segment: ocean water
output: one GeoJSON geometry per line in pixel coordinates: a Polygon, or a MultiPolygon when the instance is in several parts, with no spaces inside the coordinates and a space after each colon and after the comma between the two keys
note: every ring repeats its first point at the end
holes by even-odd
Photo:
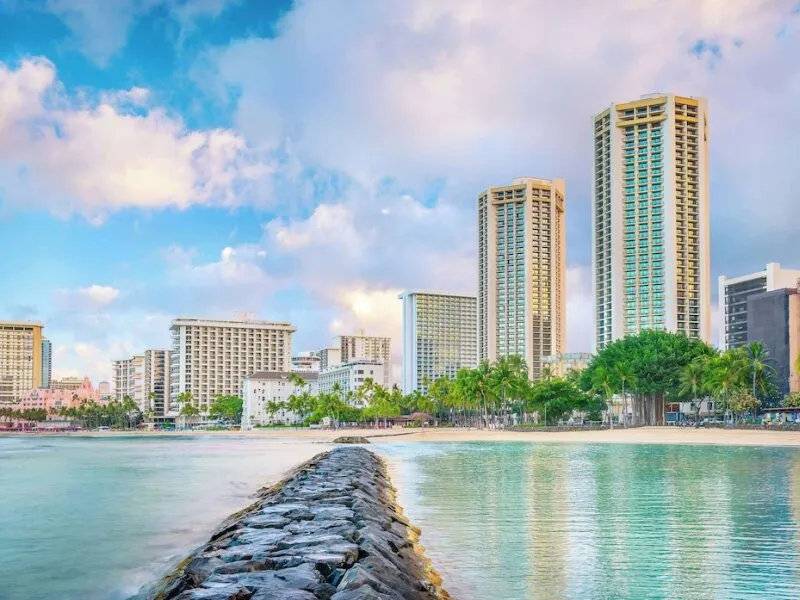
{"type": "MultiPolygon", "coordinates": [[[[399,438],[371,446],[387,459],[406,514],[423,530],[422,542],[449,590],[458,600],[595,599],[800,599],[800,451],[792,449],[691,446],[571,445],[508,443],[405,443],[399,438]]],[[[264,437],[105,437],[0,438],[0,600],[116,600],[130,596],[201,543],[221,520],[249,503],[258,487],[276,480],[292,466],[329,447],[321,444],[264,437]]]]}
{"type": "Polygon", "coordinates": [[[593,599],[800,599],[800,450],[779,448],[631,445],[549,445],[517,443],[465,443],[457,444],[398,444],[380,448],[389,459],[406,514],[423,530],[422,542],[444,580],[445,588],[460,600],[593,599]]]}
{"type": "Polygon", "coordinates": [[[285,471],[328,447],[299,440],[225,436],[190,437],[153,435],[134,437],[0,437],[0,600],[115,600],[129,597],[207,539],[214,527],[227,516],[249,504],[258,488],[278,480],[285,471]]]}

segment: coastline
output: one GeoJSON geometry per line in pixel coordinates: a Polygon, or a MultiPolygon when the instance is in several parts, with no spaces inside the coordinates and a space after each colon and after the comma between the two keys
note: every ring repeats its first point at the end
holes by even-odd
{"type": "Polygon", "coordinates": [[[299,429],[268,429],[249,431],[139,431],[0,433],[0,436],[17,437],[89,437],[96,438],[157,436],[172,437],[201,437],[216,436],[330,443],[340,435],[367,437],[372,444],[434,442],[493,442],[636,444],[685,444],[700,445],[800,447],[800,432],[789,431],[717,429],[700,429],[673,427],[643,427],[636,428],[595,431],[521,432],[494,430],[437,428],[359,429],[323,430],[299,429]]]}

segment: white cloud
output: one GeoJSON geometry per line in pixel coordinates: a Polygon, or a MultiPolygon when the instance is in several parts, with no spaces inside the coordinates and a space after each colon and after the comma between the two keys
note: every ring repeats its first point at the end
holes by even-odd
{"type": "Polygon", "coordinates": [[[70,290],[58,290],[55,295],[56,304],[62,308],[73,310],[96,310],[106,307],[114,301],[120,296],[120,291],[114,287],[95,284],[87,287],[70,290]]]}
{"type": "Polygon", "coordinates": [[[79,213],[98,223],[110,211],[133,207],[151,209],[170,207],[184,209],[193,204],[232,206],[242,203],[246,185],[268,173],[268,168],[248,147],[241,137],[229,130],[188,130],[180,120],[170,116],[162,109],[128,111],[124,109],[125,102],[141,103],[146,100],[146,91],[138,88],[114,95],[105,94],[105,100],[88,104],[66,94],[57,82],[54,66],[44,59],[24,60],[15,71],[0,62],[0,102],[5,107],[0,113],[0,159],[5,165],[6,177],[2,179],[10,206],[46,208],[59,215],[79,213]]]}
{"type": "Polygon", "coordinates": [[[737,231],[746,230],[765,237],[754,260],[761,262],[785,250],[796,220],[783,218],[789,204],[795,205],[800,174],[791,163],[800,150],[800,138],[793,134],[800,122],[794,105],[800,89],[796,58],[800,53],[800,15],[792,14],[795,0],[665,0],[556,3],[542,1],[428,0],[310,0],[296,5],[281,22],[275,39],[244,39],[219,52],[216,61],[221,80],[235,89],[238,127],[251,139],[289,150],[303,164],[339,172],[370,188],[389,178],[418,191],[432,180],[445,180],[445,198],[468,211],[479,190],[521,174],[567,178],[571,231],[571,255],[589,262],[588,240],[591,154],[589,117],[611,103],[659,90],[706,96],[710,98],[713,210],[716,251],[734,242],[737,231]],[[758,198],[760,210],[752,211],[753,199],[758,198]]]}

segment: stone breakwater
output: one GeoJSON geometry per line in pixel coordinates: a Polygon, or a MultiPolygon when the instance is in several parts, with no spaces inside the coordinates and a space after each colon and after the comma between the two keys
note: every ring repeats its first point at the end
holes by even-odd
{"type": "Polygon", "coordinates": [[[229,518],[212,536],[209,542],[181,563],[176,570],[143,596],[152,600],[445,600],[449,598],[418,543],[420,531],[403,516],[382,461],[369,451],[360,447],[345,447],[321,454],[296,469],[291,476],[275,486],[261,491],[258,502],[229,518]]]}

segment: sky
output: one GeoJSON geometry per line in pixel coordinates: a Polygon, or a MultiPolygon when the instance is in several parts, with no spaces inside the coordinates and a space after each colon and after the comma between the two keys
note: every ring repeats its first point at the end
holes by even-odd
{"type": "Polygon", "coordinates": [[[88,375],[95,381],[110,378],[111,360],[169,344],[169,322],[177,316],[228,317],[240,311],[295,324],[294,352],[325,347],[334,335],[359,331],[393,337],[394,379],[399,379],[401,312],[397,294],[409,288],[476,292],[476,199],[481,190],[522,175],[567,180],[568,351],[589,351],[592,337],[591,229],[592,116],[613,103],[656,92],[708,97],[710,125],[712,288],[716,297],[716,277],[758,271],[769,261],[800,269],[800,4],[795,0],[505,0],[29,0],[0,0],[0,319],[41,320],[54,347],[54,377],[88,375]]]}

